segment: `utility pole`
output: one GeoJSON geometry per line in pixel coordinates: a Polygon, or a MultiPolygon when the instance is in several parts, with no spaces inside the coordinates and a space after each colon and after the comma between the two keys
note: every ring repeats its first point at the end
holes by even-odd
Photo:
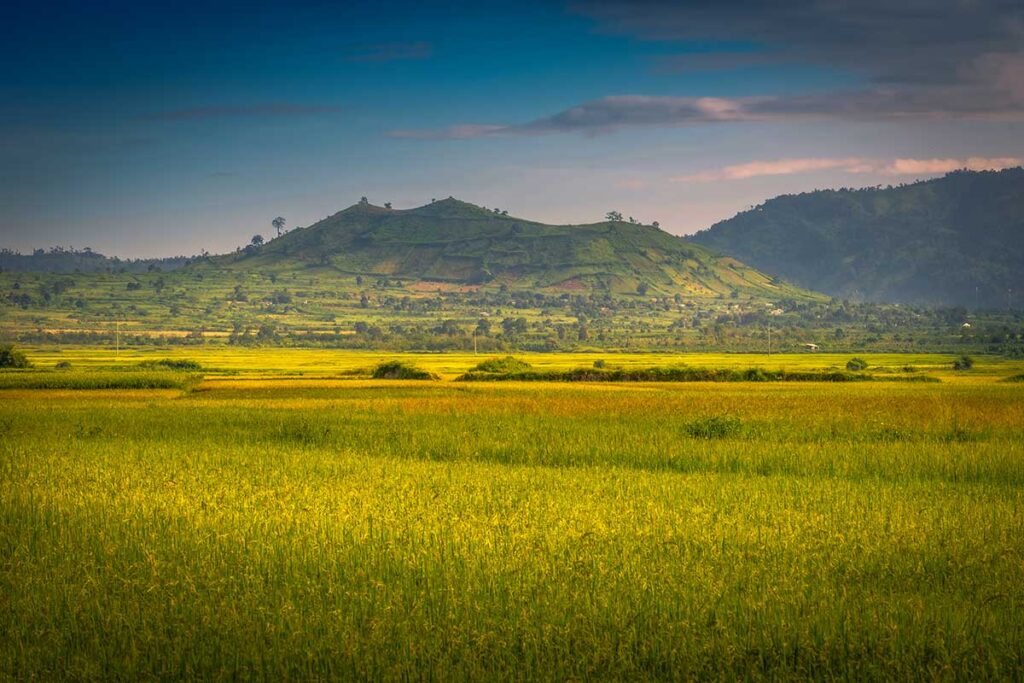
{"type": "Polygon", "coordinates": [[[120,321],[116,319],[115,322],[115,360],[117,360],[119,356],[119,331],[120,321]]]}
{"type": "Polygon", "coordinates": [[[475,331],[474,332],[472,336],[473,337],[474,349],[474,355],[478,354],[477,353],[477,335],[475,331]]]}
{"type": "Polygon", "coordinates": [[[771,325],[769,322],[768,329],[768,355],[770,358],[771,354],[771,325]]]}

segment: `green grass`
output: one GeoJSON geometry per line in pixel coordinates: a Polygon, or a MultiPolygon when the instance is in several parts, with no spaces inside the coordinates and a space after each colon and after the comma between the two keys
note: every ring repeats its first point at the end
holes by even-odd
{"type": "Polygon", "coordinates": [[[138,370],[94,371],[83,372],[72,370],[5,372],[0,372],[0,389],[54,389],[77,390],[144,389],[176,389],[187,390],[192,388],[202,380],[202,375],[158,370],[142,369],[138,370]]]}
{"type": "Polygon", "coordinates": [[[15,679],[535,679],[1018,679],[1024,676],[1024,435],[1024,395],[1020,385],[990,381],[953,383],[485,384],[223,378],[190,393],[1,391],[0,401],[0,677],[15,679]]]}

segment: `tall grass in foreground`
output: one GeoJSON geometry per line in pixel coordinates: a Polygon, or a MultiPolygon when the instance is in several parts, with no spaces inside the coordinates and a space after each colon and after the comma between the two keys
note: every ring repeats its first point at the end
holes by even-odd
{"type": "Polygon", "coordinates": [[[568,679],[713,678],[1018,679],[1024,675],[1024,393],[1019,385],[962,386],[860,383],[836,385],[371,385],[351,388],[215,389],[171,399],[144,395],[5,393],[0,418],[0,673],[15,679],[265,678],[568,679]]]}

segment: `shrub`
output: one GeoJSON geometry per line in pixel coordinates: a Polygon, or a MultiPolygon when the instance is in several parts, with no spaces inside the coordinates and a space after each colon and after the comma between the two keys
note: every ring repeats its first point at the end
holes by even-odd
{"type": "Polygon", "coordinates": [[[32,367],[25,354],[17,349],[11,344],[0,345],[0,368],[27,368],[32,367]]]}
{"type": "Polygon", "coordinates": [[[854,357],[849,360],[846,364],[846,369],[850,371],[862,371],[867,369],[868,363],[863,359],[858,357],[854,357]]]}
{"type": "Polygon", "coordinates": [[[760,368],[750,368],[745,370],[742,375],[743,381],[759,382],[770,381],[770,377],[760,368]]]}
{"type": "Polygon", "coordinates": [[[735,435],[740,431],[742,424],[738,417],[725,415],[727,416],[712,416],[694,419],[684,425],[684,431],[693,438],[714,439],[724,438],[735,435]]]}
{"type": "Polygon", "coordinates": [[[196,361],[187,359],[162,359],[158,360],[143,361],[138,366],[144,368],[165,369],[183,371],[197,371],[202,369],[201,364],[196,361]]]}
{"type": "Polygon", "coordinates": [[[511,356],[501,358],[494,358],[483,361],[470,370],[475,371],[493,373],[510,373],[527,371],[532,368],[531,364],[511,356]]]}
{"type": "Polygon", "coordinates": [[[62,370],[67,370],[72,368],[72,364],[68,360],[64,360],[55,364],[55,369],[62,370]]]}
{"type": "Polygon", "coordinates": [[[594,360],[593,367],[598,369],[602,369],[606,367],[606,361],[602,359],[594,360]]]}
{"type": "Polygon", "coordinates": [[[953,370],[964,371],[969,370],[973,367],[974,361],[970,356],[962,355],[953,362],[953,370]]]}
{"type": "Polygon", "coordinates": [[[390,361],[378,365],[373,371],[372,378],[377,379],[386,379],[393,380],[397,379],[412,380],[432,380],[437,378],[434,374],[411,365],[398,361],[390,361]]]}

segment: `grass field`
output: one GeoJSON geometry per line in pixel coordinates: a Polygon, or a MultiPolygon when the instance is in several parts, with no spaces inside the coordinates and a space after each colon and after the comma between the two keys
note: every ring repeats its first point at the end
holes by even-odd
{"type": "MultiPolygon", "coordinates": [[[[399,360],[413,364],[447,379],[452,379],[494,355],[466,353],[417,353],[289,348],[253,348],[205,346],[183,348],[135,347],[117,352],[109,347],[83,346],[22,346],[38,369],[51,369],[63,361],[80,370],[110,370],[135,367],[144,362],[163,359],[194,360],[201,364],[206,377],[212,379],[227,377],[265,378],[303,377],[313,379],[334,378],[362,370],[367,372],[382,361],[399,360]]],[[[592,367],[595,361],[602,360],[611,368],[627,369],[684,365],[704,368],[743,369],[755,367],[799,371],[841,369],[855,355],[868,361],[871,372],[907,374],[906,370],[935,376],[945,381],[977,383],[1024,373],[1024,360],[977,355],[975,367],[968,373],[952,372],[953,354],[864,354],[796,353],[771,355],[747,353],[516,353],[515,357],[522,359],[538,370],[567,370],[579,367],[592,367]]]]}
{"type": "MultiPolygon", "coordinates": [[[[1021,372],[1020,364],[982,358],[969,373],[952,373],[948,357],[867,356],[880,371],[912,364],[943,379],[940,384],[596,384],[404,382],[329,378],[395,356],[288,350],[221,351],[219,355],[177,353],[238,374],[214,373],[195,390],[0,390],[0,677],[19,680],[192,678],[209,679],[778,679],[1022,679],[1024,669],[1024,384],[996,381],[1021,372]]],[[[820,356],[662,358],[603,356],[611,364],[684,362],[703,367],[826,367],[847,359],[820,356]]],[[[41,368],[65,359],[81,370],[175,355],[165,351],[112,357],[103,349],[34,349],[28,355],[41,368]]],[[[481,359],[465,356],[417,356],[410,360],[449,379],[481,359]]],[[[594,355],[528,357],[531,363],[561,368],[593,363],[594,355]]]]}

